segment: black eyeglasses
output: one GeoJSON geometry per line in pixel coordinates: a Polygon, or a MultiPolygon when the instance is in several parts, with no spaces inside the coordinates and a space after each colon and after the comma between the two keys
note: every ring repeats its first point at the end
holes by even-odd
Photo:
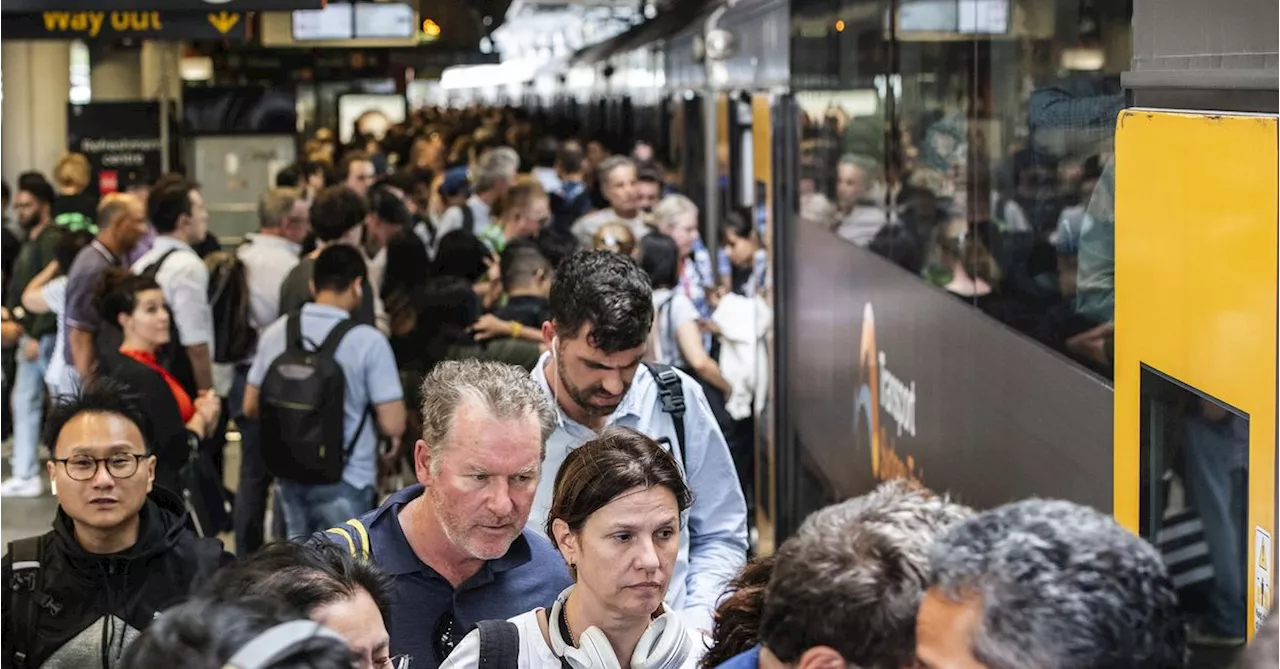
{"type": "Polygon", "coordinates": [[[152,456],[148,454],[118,453],[104,458],[96,458],[86,455],[79,455],[61,459],[53,458],[52,462],[61,463],[70,478],[77,481],[85,481],[92,480],[97,474],[100,464],[105,463],[108,472],[114,479],[126,479],[131,477],[137,472],[139,462],[152,456]]]}

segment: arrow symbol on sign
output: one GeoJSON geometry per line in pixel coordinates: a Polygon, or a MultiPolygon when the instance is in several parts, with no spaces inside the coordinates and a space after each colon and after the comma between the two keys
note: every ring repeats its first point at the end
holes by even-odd
{"type": "Polygon", "coordinates": [[[208,14],[208,20],[211,24],[220,34],[225,35],[240,21],[240,14],[226,11],[223,11],[216,14],[208,14]]]}

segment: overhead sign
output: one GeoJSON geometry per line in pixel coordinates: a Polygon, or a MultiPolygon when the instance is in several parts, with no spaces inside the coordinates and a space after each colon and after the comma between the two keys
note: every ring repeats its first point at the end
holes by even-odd
{"type": "Polygon", "coordinates": [[[0,25],[0,36],[4,39],[117,39],[128,38],[166,40],[220,40],[225,39],[241,41],[248,39],[250,22],[244,12],[221,10],[214,12],[174,12],[153,10],[149,11],[48,11],[26,14],[6,14],[0,25]]]}
{"type": "MultiPolygon", "coordinates": [[[[111,9],[123,11],[200,12],[286,11],[305,9],[320,9],[325,5],[324,0],[113,0],[110,4],[111,9]]],[[[48,11],[100,11],[104,3],[99,0],[4,0],[2,7],[3,14],[37,13],[48,11]]]]}

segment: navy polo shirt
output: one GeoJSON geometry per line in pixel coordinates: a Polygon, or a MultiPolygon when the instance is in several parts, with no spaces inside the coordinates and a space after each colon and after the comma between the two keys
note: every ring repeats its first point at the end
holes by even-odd
{"type": "MultiPolygon", "coordinates": [[[[391,495],[379,508],[358,518],[367,532],[372,560],[394,578],[389,621],[391,654],[411,654],[414,669],[437,669],[443,659],[439,653],[447,647],[437,639],[447,632],[455,645],[481,621],[507,619],[539,607],[549,607],[555,599],[572,581],[564,560],[547,538],[525,529],[501,558],[489,561],[474,575],[456,589],[442,576],[419,560],[406,539],[398,519],[401,507],[425,493],[422,485],[414,485],[391,495]]],[[[324,533],[325,538],[343,547],[360,547],[361,539],[354,528],[344,525],[343,531],[329,530],[324,533]]]]}

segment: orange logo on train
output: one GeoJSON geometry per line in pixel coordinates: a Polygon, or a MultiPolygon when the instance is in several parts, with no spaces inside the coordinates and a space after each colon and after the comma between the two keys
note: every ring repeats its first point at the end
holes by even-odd
{"type": "Polygon", "coordinates": [[[870,302],[864,308],[859,357],[860,385],[855,399],[854,428],[855,442],[866,444],[870,452],[872,472],[877,480],[906,478],[921,482],[921,473],[910,454],[903,460],[895,448],[895,441],[905,433],[913,437],[916,433],[916,394],[914,381],[904,382],[890,371],[886,354],[877,345],[874,311],[870,302]],[[891,426],[895,433],[889,434],[891,426]]]}

